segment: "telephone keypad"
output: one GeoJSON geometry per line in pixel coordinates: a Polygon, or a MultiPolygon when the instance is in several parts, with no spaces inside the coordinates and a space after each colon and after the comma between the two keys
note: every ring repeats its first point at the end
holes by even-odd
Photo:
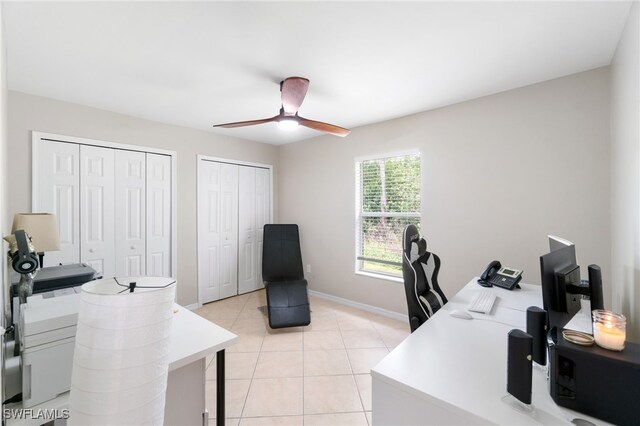
{"type": "Polygon", "coordinates": [[[489,281],[492,285],[508,289],[512,289],[515,284],[520,281],[520,277],[516,278],[506,277],[499,274],[494,275],[489,281]]]}
{"type": "Polygon", "coordinates": [[[493,285],[497,285],[504,284],[507,280],[508,279],[499,275],[495,275],[497,276],[492,277],[490,281],[491,284],[493,285]]]}

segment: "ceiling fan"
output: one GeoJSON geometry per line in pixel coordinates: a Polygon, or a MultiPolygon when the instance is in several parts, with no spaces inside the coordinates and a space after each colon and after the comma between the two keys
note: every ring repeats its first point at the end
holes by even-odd
{"type": "Polygon", "coordinates": [[[249,126],[272,122],[276,122],[282,129],[291,129],[295,128],[299,125],[330,134],[342,137],[347,136],[351,131],[341,127],[326,123],[307,119],[299,116],[298,111],[306,95],[309,84],[309,80],[301,77],[289,77],[280,82],[281,100],[281,108],[279,114],[270,118],[221,124],[212,127],[232,128],[249,126]]]}

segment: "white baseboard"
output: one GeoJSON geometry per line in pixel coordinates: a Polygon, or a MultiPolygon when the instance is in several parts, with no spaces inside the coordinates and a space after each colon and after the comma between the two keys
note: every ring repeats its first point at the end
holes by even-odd
{"type": "Polygon", "coordinates": [[[392,311],[382,308],[358,302],[332,295],[313,290],[309,290],[309,295],[328,300],[344,305],[352,307],[380,315],[399,320],[408,323],[408,319],[407,315],[392,311]]]}
{"type": "Polygon", "coordinates": [[[200,307],[198,303],[194,303],[192,304],[183,306],[185,309],[192,310],[198,309],[200,307]]]}
{"type": "MultiPolygon", "coordinates": [[[[316,297],[359,309],[376,314],[402,321],[408,323],[408,319],[407,315],[382,308],[358,302],[332,295],[313,290],[309,290],[309,294],[316,297]]],[[[194,310],[200,307],[199,303],[195,303],[183,306],[185,309],[194,310]]]]}

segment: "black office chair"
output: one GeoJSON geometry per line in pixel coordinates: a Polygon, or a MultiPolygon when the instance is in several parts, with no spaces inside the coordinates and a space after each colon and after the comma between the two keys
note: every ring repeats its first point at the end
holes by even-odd
{"type": "Polygon", "coordinates": [[[304,278],[299,238],[298,226],[294,224],[279,225],[267,224],[264,228],[262,272],[263,281],[266,289],[269,326],[274,329],[279,328],[310,325],[310,310],[307,287],[307,282],[304,278]]]}
{"type": "Polygon", "coordinates": [[[443,306],[448,301],[438,284],[437,277],[440,267],[440,258],[436,255],[427,251],[426,241],[422,238],[414,225],[406,225],[403,235],[403,274],[410,326],[413,332],[443,306]]]}

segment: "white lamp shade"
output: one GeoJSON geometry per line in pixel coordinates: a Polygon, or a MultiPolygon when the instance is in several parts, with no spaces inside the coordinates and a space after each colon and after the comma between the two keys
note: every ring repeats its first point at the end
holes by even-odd
{"type": "Polygon", "coordinates": [[[14,216],[12,228],[12,233],[20,229],[25,230],[27,234],[31,237],[33,245],[38,253],[60,250],[60,242],[58,224],[56,216],[48,213],[18,213],[14,216]]]}
{"type": "Polygon", "coordinates": [[[114,279],[92,281],[82,286],[78,319],[71,385],[69,425],[163,425],[165,399],[169,360],[169,349],[175,292],[175,283],[163,288],[144,288],[153,286],[160,287],[173,283],[173,279],[150,277],[117,278],[119,283],[127,285],[134,280],[137,285],[133,293],[116,283],[114,279]]]}

